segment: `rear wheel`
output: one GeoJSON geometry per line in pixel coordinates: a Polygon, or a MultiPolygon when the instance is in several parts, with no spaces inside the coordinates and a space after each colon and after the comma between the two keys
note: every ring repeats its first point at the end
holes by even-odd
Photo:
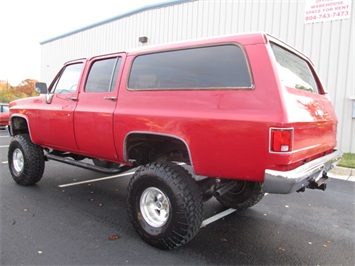
{"type": "Polygon", "coordinates": [[[12,140],[9,147],[8,154],[8,163],[10,172],[12,176],[16,183],[26,186],[35,184],[41,180],[44,170],[44,165],[45,163],[43,149],[39,146],[33,143],[30,138],[26,133],[21,135],[16,135],[12,140]]]}
{"type": "Polygon", "coordinates": [[[142,239],[151,245],[161,249],[172,249],[184,245],[194,237],[198,232],[202,222],[203,216],[203,208],[202,195],[197,184],[189,173],[182,166],[167,162],[162,163],[152,163],[141,167],[133,176],[128,187],[128,213],[131,221],[135,229],[142,239]]]}
{"type": "Polygon", "coordinates": [[[233,181],[223,182],[222,180],[221,186],[226,185],[228,182],[235,182],[235,184],[229,191],[224,194],[219,196],[217,195],[215,196],[218,201],[223,205],[227,207],[236,209],[241,210],[248,208],[258,203],[264,196],[263,183],[259,182],[239,181],[233,181]]]}

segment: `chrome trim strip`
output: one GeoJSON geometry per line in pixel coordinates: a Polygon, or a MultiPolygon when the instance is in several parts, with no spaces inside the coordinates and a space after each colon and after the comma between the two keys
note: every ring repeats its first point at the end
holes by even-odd
{"type": "Polygon", "coordinates": [[[321,144],[318,144],[314,145],[307,147],[295,150],[290,153],[295,153],[303,151],[314,148],[320,146],[321,146],[321,144]]]}
{"type": "Polygon", "coordinates": [[[294,154],[303,151],[315,148],[321,145],[322,144],[317,144],[310,146],[287,152],[275,152],[271,150],[271,146],[272,138],[271,133],[272,129],[281,130],[292,130],[292,147],[294,147],[294,128],[292,127],[284,128],[274,127],[270,127],[269,130],[269,153],[276,154],[294,154]]]}

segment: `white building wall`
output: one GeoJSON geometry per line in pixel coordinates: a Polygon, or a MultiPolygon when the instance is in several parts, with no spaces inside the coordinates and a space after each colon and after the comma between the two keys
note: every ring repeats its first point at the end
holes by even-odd
{"type": "Polygon", "coordinates": [[[49,83],[64,62],[72,59],[119,51],[135,47],[218,35],[257,31],[265,31],[283,40],[309,56],[314,63],[332,100],[339,120],[338,133],[338,146],[342,151],[355,153],[355,120],[352,116],[353,106],[355,99],[354,74],[354,3],[352,7],[350,19],[321,22],[309,24],[304,24],[305,0],[194,0],[190,1],[177,1],[173,3],[159,5],[154,8],[143,9],[53,39],[42,43],[42,80],[49,83]],[[144,44],[139,43],[138,38],[141,36],[148,36],[148,43],[144,44]]]}

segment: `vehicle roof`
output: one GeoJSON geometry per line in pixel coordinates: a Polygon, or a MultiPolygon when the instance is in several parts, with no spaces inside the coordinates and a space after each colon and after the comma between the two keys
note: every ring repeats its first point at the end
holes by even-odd
{"type": "Polygon", "coordinates": [[[153,52],[173,49],[177,49],[181,48],[181,49],[193,46],[204,46],[210,44],[223,43],[227,43],[236,42],[244,45],[262,43],[267,43],[266,34],[267,33],[257,32],[255,33],[245,33],[229,35],[225,35],[215,36],[204,38],[193,39],[181,41],[162,44],[136,48],[127,51],[128,54],[134,54],[149,53],[153,52]]]}
{"type": "MultiPolygon", "coordinates": [[[[125,53],[128,55],[133,55],[164,51],[174,49],[182,49],[186,48],[191,47],[205,46],[209,44],[237,42],[244,45],[250,44],[265,43],[267,42],[266,33],[260,32],[254,33],[246,33],[227,35],[216,36],[205,38],[201,38],[161,44],[141,47],[136,48],[128,49],[124,51],[120,51],[113,53],[94,56],[86,59],[90,60],[98,57],[102,57],[119,54],[120,53],[125,53]]],[[[68,63],[77,60],[72,60],[66,63],[68,63]]]]}
{"type": "Polygon", "coordinates": [[[252,32],[246,33],[215,36],[204,38],[193,39],[175,42],[161,44],[128,49],[124,51],[118,51],[113,53],[97,55],[89,58],[84,58],[72,60],[68,61],[66,64],[81,60],[92,60],[98,58],[113,56],[115,55],[124,53],[128,56],[135,56],[140,54],[144,54],[158,52],[166,51],[176,49],[183,49],[192,47],[196,47],[212,45],[220,43],[220,44],[231,43],[238,43],[242,45],[265,44],[271,40],[276,43],[287,48],[300,56],[305,58],[310,61],[312,61],[301,52],[290,46],[286,43],[279,39],[267,33],[263,32],[252,32]]]}

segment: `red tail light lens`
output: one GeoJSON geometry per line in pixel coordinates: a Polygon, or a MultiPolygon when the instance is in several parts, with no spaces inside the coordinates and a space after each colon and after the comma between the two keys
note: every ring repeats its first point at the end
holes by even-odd
{"type": "Polygon", "coordinates": [[[273,152],[288,152],[292,151],[293,135],[293,129],[271,129],[271,133],[270,150],[273,152]]]}

